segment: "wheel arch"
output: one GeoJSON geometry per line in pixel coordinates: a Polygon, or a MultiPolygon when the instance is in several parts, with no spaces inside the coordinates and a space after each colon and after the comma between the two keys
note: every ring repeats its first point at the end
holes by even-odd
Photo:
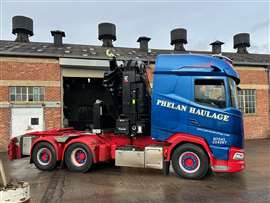
{"type": "Polygon", "coordinates": [[[210,157],[208,153],[203,146],[203,145],[200,144],[196,142],[188,141],[183,141],[179,143],[174,146],[172,150],[170,156],[170,160],[172,156],[172,155],[178,147],[179,147],[185,144],[192,144],[197,146],[201,148],[206,154],[208,158],[210,164],[210,157]]]}
{"type": "Polygon", "coordinates": [[[30,156],[30,163],[33,163],[33,159],[32,156],[33,150],[37,144],[41,143],[42,142],[46,142],[50,144],[54,149],[56,153],[57,161],[61,160],[62,150],[61,148],[56,141],[52,138],[50,138],[46,137],[46,139],[42,137],[37,139],[36,139],[33,143],[31,147],[30,156]]]}
{"type": "Polygon", "coordinates": [[[167,151],[167,156],[166,160],[168,161],[171,160],[173,154],[177,147],[181,146],[181,145],[189,143],[192,144],[199,146],[206,154],[209,160],[209,162],[212,166],[213,158],[213,156],[210,148],[207,143],[203,138],[191,135],[185,134],[181,134],[179,133],[172,136],[172,137],[168,139],[168,141],[170,144],[167,151]]]}
{"type": "Polygon", "coordinates": [[[75,139],[70,140],[68,143],[66,143],[63,149],[62,155],[61,159],[64,165],[65,160],[64,162],[64,160],[65,154],[69,146],[73,145],[71,144],[80,143],[86,145],[92,154],[93,162],[94,163],[98,162],[97,161],[96,154],[95,155],[95,150],[96,146],[91,144],[84,139],[77,138],[75,139]]]}

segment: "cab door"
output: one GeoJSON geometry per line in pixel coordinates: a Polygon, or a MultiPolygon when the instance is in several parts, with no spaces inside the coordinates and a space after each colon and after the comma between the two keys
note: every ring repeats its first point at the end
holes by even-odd
{"type": "Polygon", "coordinates": [[[201,136],[207,140],[209,145],[214,145],[221,149],[217,149],[216,153],[221,154],[225,154],[225,157],[218,157],[226,159],[226,153],[218,153],[224,150],[220,148],[229,146],[230,142],[230,136],[231,132],[230,127],[232,123],[231,114],[227,112],[229,105],[229,97],[227,85],[227,79],[224,77],[193,77],[193,100],[190,107],[188,120],[189,124],[189,128],[192,134],[201,136]]]}
{"type": "Polygon", "coordinates": [[[212,79],[208,77],[193,77],[193,101],[191,104],[189,114],[189,126],[195,130],[199,128],[211,131],[220,132],[226,132],[227,119],[227,115],[226,110],[228,102],[227,103],[228,97],[226,89],[226,78],[220,77],[212,79]]]}

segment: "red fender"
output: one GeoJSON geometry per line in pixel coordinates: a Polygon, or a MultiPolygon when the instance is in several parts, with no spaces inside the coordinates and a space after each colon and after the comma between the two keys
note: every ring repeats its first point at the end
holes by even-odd
{"type": "Polygon", "coordinates": [[[99,160],[99,147],[103,144],[101,139],[98,136],[94,135],[92,136],[82,136],[71,139],[68,143],[65,144],[62,155],[61,160],[64,160],[64,155],[66,150],[71,144],[76,143],[82,143],[88,146],[91,151],[93,155],[93,163],[97,163],[99,160]]]}
{"type": "Polygon", "coordinates": [[[168,161],[171,159],[172,153],[176,146],[180,144],[181,143],[187,143],[185,142],[197,144],[199,145],[205,150],[209,157],[211,165],[213,161],[213,156],[211,151],[207,143],[204,139],[200,137],[182,133],[176,133],[167,140],[167,143],[171,144],[165,147],[165,152],[166,160],[168,161]]]}

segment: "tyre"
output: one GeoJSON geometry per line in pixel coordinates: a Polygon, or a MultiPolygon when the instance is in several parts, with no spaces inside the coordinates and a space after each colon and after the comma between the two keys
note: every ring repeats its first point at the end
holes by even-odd
{"type": "Polygon", "coordinates": [[[65,161],[66,165],[70,171],[77,172],[87,172],[92,167],[93,161],[93,156],[88,146],[82,143],[73,143],[75,144],[71,144],[67,149],[65,153],[65,161]]]}
{"type": "Polygon", "coordinates": [[[196,145],[187,143],[189,144],[184,144],[176,148],[173,153],[172,158],[172,164],[175,172],[178,176],[189,179],[201,179],[205,177],[209,169],[209,160],[207,155],[202,148],[196,145]]]}
{"type": "Polygon", "coordinates": [[[33,147],[32,158],[33,162],[38,169],[46,171],[50,171],[57,167],[57,159],[56,152],[54,148],[50,143],[46,142],[41,142],[37,144],[36,144],[34,148],[33,147]]]}

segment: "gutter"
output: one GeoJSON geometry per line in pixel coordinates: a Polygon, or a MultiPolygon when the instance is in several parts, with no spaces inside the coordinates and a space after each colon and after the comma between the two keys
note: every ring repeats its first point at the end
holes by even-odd
{"type": "Polygon", "coordinates": [[[256,62],[245,62],[233,61],[233,65],[239,65],[248,66],[246,65],[255,66],[263,66],[269,69],[270,69],[270,63],[266,63],[256,62]]]}
{"type": "Polygon", "coordinates": [[[30,53],[14,52],[0,52],[0,56],[12,56],[10,57],[14,56],[25,57],[30,57],[45,58],[59,58],[60,56],[61,55],[52,54],[36,53],[30,53]]]}

